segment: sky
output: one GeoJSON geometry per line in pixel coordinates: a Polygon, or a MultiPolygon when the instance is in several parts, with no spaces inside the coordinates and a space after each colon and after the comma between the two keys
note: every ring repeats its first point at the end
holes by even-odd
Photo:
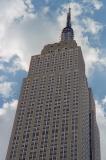
{"type": "MultiPolygon", "coordinates": [[[[32,55],[40,54],[42,49],[43,49],[44,45],[60,41],[61,32],[66,23],[66,19],[67,9],[69,5],[68,0],[4,0],[0,0],[0,160],[5,160],[8,145],[14,119],[23,78],[27,76],[30,60],[32,55]]],[[[81,46],[83,54],[85,61],[86,69],[86,73],[88,80],[89,86],[92,87],[95,100],[96,108],[97,120],[100,131],[101,147],[101,160],[106,160],[105,147],[106,149],[106,84],[105,86],[106,78],[106,38],[106,0],[75,0],[69,2],[72,10],[72,25],[74,30],[76,43],[81,46]]]]}

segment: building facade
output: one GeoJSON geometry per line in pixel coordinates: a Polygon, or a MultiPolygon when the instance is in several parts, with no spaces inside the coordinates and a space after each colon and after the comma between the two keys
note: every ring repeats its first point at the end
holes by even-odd
{"type": "Polygon", "coordinates": [[[45,46],[40,55],[32,56],[28,76],[24,79],[17,109],[13,128],[7,153],[6,160],[100,160],[100,143],[99,132],[96,120],[95,106],[91,90],[88,86],[87,79],[85,73],[85,66],[83,57],[81,49],[77,44],[74,38],[74,32],[71,26],[71,19],[70,8],[67,17],[67,22],[66,27],[62,30],[61,40],[59,43],[51,44],[45,46]]]}

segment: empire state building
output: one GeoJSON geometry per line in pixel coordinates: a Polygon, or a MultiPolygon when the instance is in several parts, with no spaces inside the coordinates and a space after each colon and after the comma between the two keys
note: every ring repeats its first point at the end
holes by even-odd
{"type": "Polygon", "coordinates": [[[85,65],[81,49],[81,47],[77,45],[76,41],[74,39],[74,32],[72,28],[71,21],[71,13],[70,8],[67,14],[67,21],[66,26],[63,30],[61,36],[61,41],[57,43],[45,45],[40,55],[32,56],[28,76],[23,81],[21,92],[15,118],[13,128],[7,153],[6,160],[100,160],[100,140],[98,126],[96,121],[96,117],[95,104],[91,88],[89,88],[87,80],[85,73],[85,65]]]}

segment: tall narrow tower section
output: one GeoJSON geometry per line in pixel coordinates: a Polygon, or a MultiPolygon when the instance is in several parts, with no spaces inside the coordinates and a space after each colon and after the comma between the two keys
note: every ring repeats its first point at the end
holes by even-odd
{"type": "Polygon", "coordinates": [[[67,17],[67,21],[66,26],[63,30],[61,36],[61,40],[59,43],[51,44],[46,45],[43,49],[40,55],[32,56],[28,76],[24,79],[18,105],[11,137],[10,141],[7,155],[6,160],[100,160],[100,151],[99,132],[96,120],[95,106],[91,90],[88,86],[87,79],[85,73],[85,65],[81,49],[81,47],[77,45],[76,41],[74,39],[74,32],[72,28],[71,21],[71,11],[70,8],[67,17]]]}

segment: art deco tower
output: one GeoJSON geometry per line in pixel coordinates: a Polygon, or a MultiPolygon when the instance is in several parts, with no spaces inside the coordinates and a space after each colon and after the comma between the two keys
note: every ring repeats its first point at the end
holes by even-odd
{"type": "Polygon", "coordinates": [[[45,46],[40,55],[32,56],[28,76],[24,80],[17,110],[11,137],[6,158],[6,160],[100,160],[100,152],[99,133],[97,124],[96,119],[95,108],[95,104],[93,99],[92,92],[88,87],[87,79],[85,73],[85,66],[81,50],[74,39],[74,32],[71,25],[71,14],[70,8],[67,17],[67,22],[66,27],[62,30],[61,40],[59,43],[51,44],[45,46]]]}

